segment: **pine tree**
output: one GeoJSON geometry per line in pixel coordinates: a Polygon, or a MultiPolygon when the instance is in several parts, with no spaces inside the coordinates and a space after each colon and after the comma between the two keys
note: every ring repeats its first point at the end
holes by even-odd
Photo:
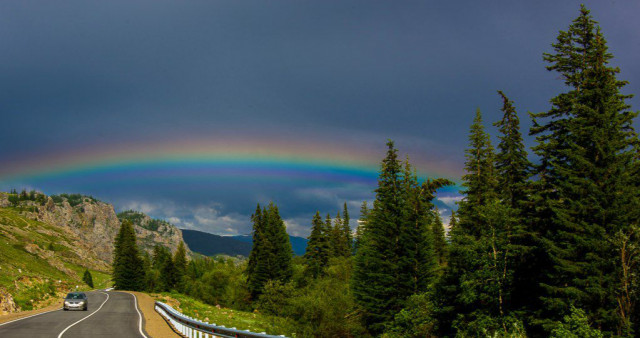
{"type": "Polygon", "coordinates": [[[432,224],[433,240],[434,244],[433,244],[437,262],[440,267],[444,267],[446,265],[447,257],[447,244],[445,236],[445,231],[443,223],[439,213],[439,211],[436,207],[434,214],[434,223],[432,224]]]}
{"type": "Polygon", "coordinates": [[[176,287],[177,283],[177,274],[175,264],[169,252],[168,257],[163,261],[160,269],[161,275],[161,284],[163,291],[170,291],[176,287]]]}
{"type": "Polygon", "coordinates": [[[522,208],[522,204],[526,201],[526,187],[529,174],[530,163],[528,159],[520,130],[519,119],[512,101],[501,91],[497,91],[503,100],[503,115],[502,119],[494,124],[500,133],[499,137],[498,152],[495,157],[495,169],[497,177],[497,190],[502,201],[512,208],[518,210],[522,208]]]}
{"type": "Polygon", "coordinates": [[[401,196],[400,191],[402,170],[400,162],[397,157],[397,152],[392,142],[388,142],[387,155],[383,161],[376,191],[376,202],[367,220],[366,235],[367,240],[359,247],[355,260],[352,285],[354,296],[357,302],[365,310],[365,321],[373,333],[379,333],[399,309],[399,303],[395,285],[397,265],[396,249],[399,218],[402,213],[402,207],[400,203],[401,196]]]}
{"type": "Polygon", "coordinates": [[[345,246],[345,256],[347,257],[352,255],[353,249],[353,238],[350,225],[350,217],[348,211],[347,204],[345,201],[343,208],[343,212],[342,233],[344,238],[345,246]]]}
{"type": "Polygon", "coordinates": [[[246,272],[248,287],[253,299],[256,299],[262,292],[266,283],[270,280],[286,283],[291,277],[293,273],[292,259],[293,253],[285,225],[279,214],[278,208],[271,202],[268,207],[261,210],[258,204],[256,211],[252,217],[253,225],[253,244],[246,272]]]}
{"type": "Polygon", "coordinates": [[[426,194],[423,186],[418,185],[417,179],[408,163],[403,167],[393,143],[389,140],[387,154],[382,163],[374,207],[366,217],[366,226],[360,236],[353,274],[352,287],[356,302],[364,311],[364,319],[373,334],[380,333],[393,317],[403,306],[406,299],[413,294],[424,291],[430,279],[434,260],[433,248],[429,229],[430,205],[430,190],[426,194]]]}
{"type": "Polygon", "coordinates": [[[534,201],[539,212],[537,226],[542,234],[542,242],[550,265],[546,267],[542,285],[546,292],[541,298],[545,306],[539,315],[548,329],[567,314],[571,304],[584,309],[590,320],[606,334],[632,334],[632,323],[627,320],[635,315],[619,311],[619,303],[621,266],[613,245],[616,232],[628,233],[630,224],[637,224],[637,179],[632,175],[637,175],[637,137],[633,128],[633,120],[637,115],[625,101],[631,97],[620,93],[626,82],[615,79],[620,69],[609,66],[612,55],[608,52],[605,40],[596,22],[583,5],[579,17],[573,21],[568,30],[560,32],[552,54],[545,54],[544,59],[549,63],[548,70],[558,72],[570,90],[551,99],[552,107],[548,112],[533,114],[534,123],[531,134],[536,136],[537,144],[534,150],[541,160],[536,172],[539,178],[535,191],[534,201]]]}
{"type": "Polygon", "coordinates": [[[182,289],[183,279],[186,272],[187,264],[186,249],[183,241],[180,241],[177,249],[174,255],[173,261],[175,270],[175,276],[176,286],[182,289]]]}
{"type": "Polygon", "coordinates": [[[532,309],[542,306],[535,300],[535,296],[540,294],[539,279],[541,263],[537,260],[535,252],[540,247],[539,238],[535,224],[532,220],[536,218],[536,212],[532,207],[530,196],[532,195],[531,185],[529,180],[531,164],[528,159],[520,130],[519,119],[513,102],[502,91],[498,91],[503,103],[502,111],[503,115],[502,119],[494,124],[500,133],[495,165],[498,184],[496,191],[501,202],[501,208],[504,216],[509,218],[502,236],[506,236],[500,244],[504,244],[509,262],[506,266],[510,271],[510,289],[506,291],[506,299],[509,303],[508,308],[524,315],[523,319],[531,322],[533,318],[524,318],[531,315],[532,309]]]}
{"type": "Polygon", "coordinates": [[[85,271],[83,275],[83,282],[84,282],[91,288],[95,287],[94,286],[94,285],[91,273],[90,272],[88,269],[85,269],[85,271]]]}
{"type": "Polygon", "coordinates": [[[485,131],[482,122],[482,116],[480,110],[478,109],[470,129],[470,134],[469,138],[470,146],[466,151],[465,171],[466,173],[463,177],[464,199],[460,201],[458,210],[460,227],[464,233],[477,237],[480,235],[482,222],[478,208],[483,205],[488,200],[495,197],[496,179],[494,168],[495,154],[489,136],[485,131]]]}
{"type": "Polygon", "coordinates": [[[340,212],[338,212],[335,219],[334,218],[334,223],[332,229],[332,234],[331,239],[332,237],[333,257],[342,257],[347,255],[346,248],[347,243],[344,234],[342,226],[343,226],[343,221],[340,212]]]}
{"type": "Polygon", "coordinates": [[[449,234],[451,234],[452,233],[453,229],[457,227],[457,218],[455,210],[452,210],[452,211],[449,223],[449,234]]]}
{"type": "Polygon", "coordinates": [[[317,211],[312,220],[312,227],[310,236],[308,238],[307,248],[304,256],[306,263],[308,272],[314,279],[323,274],[323,270],[327,263],[330,256],[330,248],[328,235],[325,230],[325,224],[320,215],[319,211],[317,211]]]}
{"type": "Polygon", "coordinates": [[[114,247],[113,274],[114,288],[121,290],[125,290],[140,291],[144,289],[144,274],[142,261],[136,243],[135,233],[132,225],[130,221],[126,220],[122,222],[119,232],[116,237],[114,247]]]}
{"type": "MultiPolygon", "coordinates": [[[[478,109],[470,129],[469,147],[466,151],[465,172],[463,179],[463,200],[459,202],[458,219],[453,218],[455,224],[450,231],[449,261],[443,276],[437,286],[436,297],[438,303],[442,304],[439,315],[443,335],[456,334],[479,335],[481,328],[477,327],[475,321],[478,316],[485,317],[495,314],[494,308],[486,305],[490,301],[495,304],[486,291],[487,285],[483,279],[489,277],[483,274],[491,263],[487,252],[493,242],[487,239],[492,237],[491,228],[487,227],[486,206],[493,203],[497,197],[494,164],[495,157],[489,136],[484,130],[481,113],[478,109]],[[456,327],[463,327],[467,332],[455,332],[456,327]]],[[[492,321],[487,328],[491,330],[495,329],[496,323],[492,321]]],[[[490,271],[496,271],[495,266],[490,271]]]]}
{"type": "Polygon", "coordinates": [[[293,273],[293,268],[292,264],[293,252],[290,241],[289,236],[286,231],[286,226],[279,213],[278,207],[274,203],[270,203],[266,211],[267,219],[267,235],[273,251],[274,263],[270,280],[276,280],[282,282],[283,284],[289,281],[293,273]]]}
{"type": "Polygon", "coordinates": [[[248,262],[247,271],[246,269],[248,287],[253,299],[256,299],[261,292],[264,285],[267,281],[269,276],[268,273],[269,268],[268,245],[266,234],[265,215],[263,217],[262,209],[258,203],[255,213],[252,215],[251,219],[253,223],[253,243],[248,262]]]}

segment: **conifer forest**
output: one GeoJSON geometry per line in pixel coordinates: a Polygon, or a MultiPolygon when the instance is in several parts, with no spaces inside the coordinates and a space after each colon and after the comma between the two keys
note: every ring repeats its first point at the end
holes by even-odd
{"type": "Polygon", "coordinates": [[[305,255],[294,258],[282,217],[276,204],[258,205],[251,219],[253,226],[253,248],[247,260],[238,262],[222,258],[187,258],[183,246],[174,255],[159,246],[151,257],[137,252],[133,229],[125,221],[115,243],[114,282],[119,289],[157,291],[175,290],[210,303],[289,319],[297,337],[630,337],[640,334],[640,144],[633,125],[638,114],[627,102],[631,96],[623,93],[627,81],[618,77],[620,70],[610,64],[613,58],[602,30],[588,9],[582,6],[576,18],[560,33],[542,58],[565,90],[550,98],[549,110],[524,114],[506,92],[497,89],[495,99],[502,103],[502,118],[497,121],[483,121],[482,111],[468,112],[470,126],[460,193],[463,197],[446,227],[433,203],[439,189],[457,184],[445,178],[421,178],[408,159],[403,159],[393,141],[388,141],[385,158],[381,160],[374,203],[363,203],[359,211],[343,208],[325,216],[318,211],[308,222],[312,226],[305,255]],[[520,130],[520,119],[532,119],[530,130],[520,130]],[[492,124],[499,133],[492,135],[484,128],[492,124]],[[350,219],[357,219],[358,228],[350,228],[350,219]],[[533,147],[525,147],[528,138],[533,147]]]}

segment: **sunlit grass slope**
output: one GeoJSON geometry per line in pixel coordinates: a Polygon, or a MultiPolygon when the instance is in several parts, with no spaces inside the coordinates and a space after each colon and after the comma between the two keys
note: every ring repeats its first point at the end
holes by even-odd
{"type": "MultiPolygon", "coordinates": [[[[90,289],[81,279],[86,266],[93,266],[84,258],[80,257],[73,247],[73,243],[77,240],[72,233],[58,227],[28,219],[21,215],[22,209],[18,207],[0,208],[0,286],[13,296],[16,304],[23,310],[29,310],[39,306],[59,299],[62,294],[77,287],[83,290],[90,289]]],[[[110,275],[105,271],[90,270],[92,274],[95,288],[104,288],[110,284],[110,275]]]]}
{"type": "Polygon", "coordinates": [[[295,337],[293,327],[294,323],[284,318],[265,315],[255,312],[247,312],[234,310],[222,307],[214,306],[209,305],[179,293],[163,293],[161,294],[151,294],[157,300],[166,303],[187,316],[209,323],[230,328],[234,327],[241,330],[248,330],[254,332],[264,332],[275,335],[284,335],[288,337],[295,337]]]}

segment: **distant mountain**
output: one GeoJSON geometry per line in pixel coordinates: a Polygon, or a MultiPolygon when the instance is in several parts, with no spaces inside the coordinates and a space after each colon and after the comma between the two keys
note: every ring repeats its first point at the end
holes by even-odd
{"type": "MultiPolygon", "coordinates": [[[[293,236],[289,236],[293,251],[295,255],[301,256],[305,253],[308,240],[305,238],[293,236]]],[[[252,235],[238,235],[240,236],[235,236],[229,237],[240,241],[248,243],[252,243],[252,235]]]]}
{"type": "Polygon", "coordinates": [[[218,254],[225,254],[231,256],[241,255],[243,256],[248,257],[252,247],[250,239],[248,242],[235,239],[236,238],[225,236],[221,236],[195,230],[181,229],[183,238],[185,242],[192,251],[208,256],[212,256],[218,254]]]}

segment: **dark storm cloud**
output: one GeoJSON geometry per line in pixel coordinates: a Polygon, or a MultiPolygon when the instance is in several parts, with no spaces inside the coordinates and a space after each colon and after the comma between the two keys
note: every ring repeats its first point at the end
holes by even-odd
{"type": "MultiPolygon", "coordinates": [[[[550,51],[558,30],[565,29],[578,14],[579,1],[439,1],[304,1],[63,1],[14,1],[0,3],[0,112],[0,158],[9,161],[85,144],[105,145],[116,141],[124,143],[235,131],[242,133],[269,133],[292,139],[309,132],[339,139],[366,138],[382,144],[387,138],[397,139],[399,148],[409,154],[428,153],[461,167],[468,128],[476,108],[482,109],[488,122],[498,119],[500,103],[495,90],[502,89],[515,101],[525,130],[530,124],[524,112],[548,109],[548,100],[562,90],[562,83],[544,68],[541,53],[550,51]]],[[[247,215],[253,206],[236,207],[243,203],[276,198],[290,216],[310,215],[310,209],[330,209],[340,201],[368,198],[373,187],[366,192],[321,186],[300,188],[300,192],[263,186],[230,193],[222,187],[215,193],[177,187],[148,186],[145,191],[116,187],[97,187],[89,193],[125,203],[173,203],[177,205],[214,205],[220,213],[247,215]]],[[[640,65],[635,61],[640,52],[640,3],[624,1],[586,1],[603,31],[622,71],[619,78],[632,81],[625,92],[639,93],[640,65]]],[[[59,192],[66,189],[41,182],[37,188],[59,192]]],[[[629,102],[638,109],[637,97],[629,102]]]]}

